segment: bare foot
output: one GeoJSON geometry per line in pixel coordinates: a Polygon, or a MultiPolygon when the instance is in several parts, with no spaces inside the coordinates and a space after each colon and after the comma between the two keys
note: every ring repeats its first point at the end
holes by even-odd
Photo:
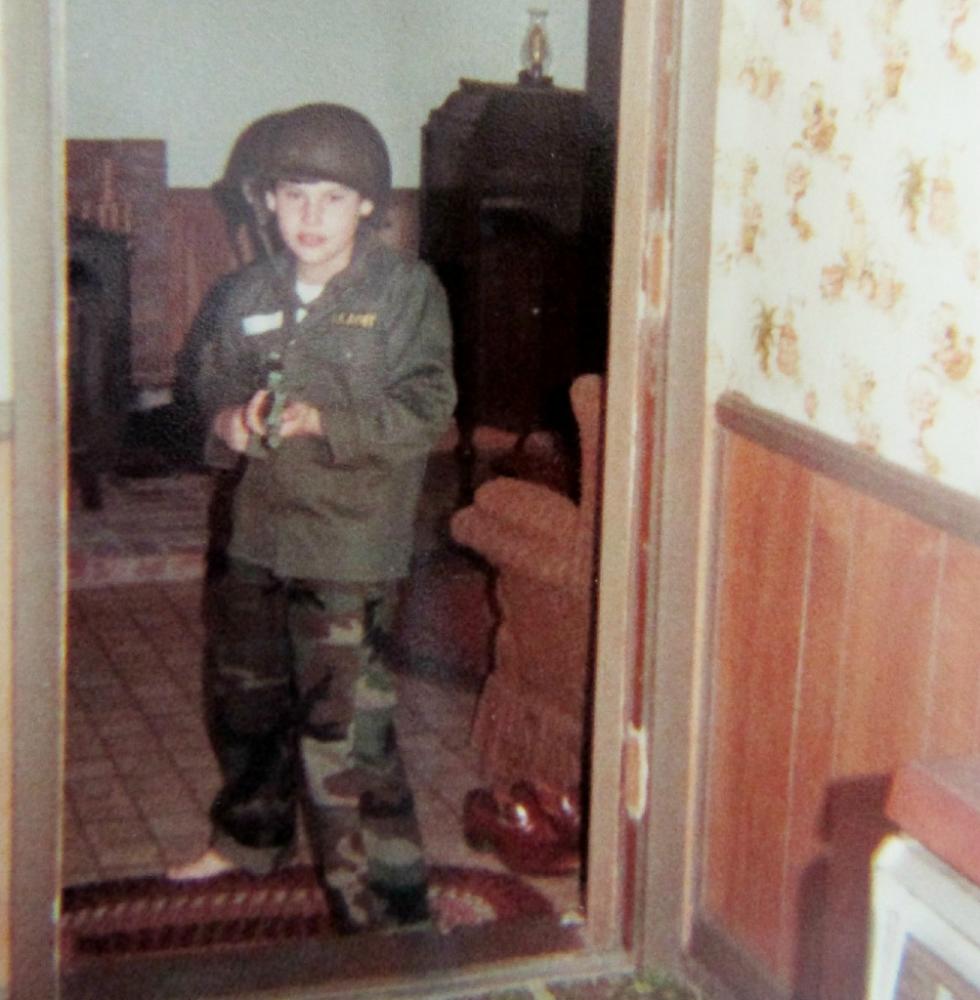
{"type": "Polygon", "coordinates": [[[173,881],[195,881],[211,878],[234,870],[236,866],[233,862],[215,849],[211,848],[198,858],[190,862],[167,869],[166,877],[173,881]]]}

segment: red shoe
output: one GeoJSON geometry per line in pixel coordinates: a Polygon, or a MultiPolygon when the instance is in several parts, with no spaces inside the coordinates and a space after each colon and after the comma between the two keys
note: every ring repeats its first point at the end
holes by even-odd
{"type": "Polygon", "coordinates": [[[560,792],[547,786],[534,784],[528,781],[521,781],[512,786],[509,797],[514,801],[523,804],[530,810],[537,809],[545,814],[559,836],[568,845],[578,847],[581,839],[581,809],[579,795],[573,791],[560,792]]]}
{"type": "Polygon", "coordinates": [[[536,800],[519,801],[504,794],[496,795],[488,789],[476,789],[467,793],[464,803],[464,833],[469,844],[477,849],[492,849],[511,870],[524,875],[567,875],[576,871],[580,863],[577,841],[574,845],[561,835],[536,800]]]}

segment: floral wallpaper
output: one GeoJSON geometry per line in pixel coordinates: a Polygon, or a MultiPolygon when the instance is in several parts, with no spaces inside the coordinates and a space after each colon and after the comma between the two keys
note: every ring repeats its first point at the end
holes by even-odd
{"type": "Polygon", "coordinates": [[[709,397],[739,390],[759,405],[970,494],[980,495],[980,79],[980,0],[725,0],[717,129],[709,337],[709,397]]]}

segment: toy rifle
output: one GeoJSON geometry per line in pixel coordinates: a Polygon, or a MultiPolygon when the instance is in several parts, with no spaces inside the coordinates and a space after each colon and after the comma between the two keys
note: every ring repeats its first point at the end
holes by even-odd
{"type": "Polygon", "coordinates": [[[269,450],[276,450],[281,442],[281,422],[287,399],[287,395],[282,385],[283,379],[283,351],[291,340],[296,321],[295,300],[290,287],[291,278],[283,269],[280,261],[277,267],[273,258],[276,276],[281,288],[281,292],[284,303],[284,319],[282,328],[277,332],[275,340],[265,357],[265,381],[264,388],[270,393],[263,415],[266,429],[262,442],[269,450]]]}
{"type": "Polygon", "coordinates": [[[281,355],[278,351],[272,351],[267,358],[265,387],[270,395],[264,416],[265,432],[262,443],[268,448],[273,450],[279,447],[281,439],[280,435],[282,415],[286,402],[286,394],[282,387],[283,373],[281,355]]]}

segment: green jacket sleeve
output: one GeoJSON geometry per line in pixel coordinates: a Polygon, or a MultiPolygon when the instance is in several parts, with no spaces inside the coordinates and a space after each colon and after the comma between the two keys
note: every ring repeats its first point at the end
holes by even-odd
{"type": "Polygon", "coordinates": [[[204,456],[206,464],[218,468],[232,468],[241,458],[211,432],[211,425],[218,412],[227,407],[241,405],[250,399],[257,387],[259,375],[255,367],[254,357],[244,351],[238,323],[234,321],[235,309],[233,295],[215,319],[208,337],[201,349],[193,386],[195,395],[206,429],[204,456]]]}
{"type": "Polygon", "coordinates": [[[451,326],[445,292],[428,268],[420,267],[395,310],[385,351],[385,372],[380,404],[369,409],[353,406],[327,408],[322,413],[325,440],[332,462],[344,464],[373,459],[395,463],[420,457],[428,453],[448,426],[456,403],[456,391],[452,370],[451,326]]]}

